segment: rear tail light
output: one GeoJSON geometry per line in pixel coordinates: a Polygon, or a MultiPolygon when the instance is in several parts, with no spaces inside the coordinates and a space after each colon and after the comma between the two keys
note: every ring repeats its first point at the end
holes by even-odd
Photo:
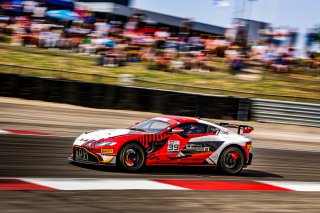
{"type": "Polygon", "coordinates": [[[246,142],[246,146],[249,152],[252,148],[252,141],[248,141],[250,142],[246,142]]]}

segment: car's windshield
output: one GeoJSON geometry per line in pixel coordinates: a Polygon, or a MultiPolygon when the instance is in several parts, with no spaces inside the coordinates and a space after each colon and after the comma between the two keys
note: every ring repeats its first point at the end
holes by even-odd
{"type": "Polygon", "coordinates": [[[166,122],[158,120],[149,120],[142,122],[131,127],[129,128],[132,130],[145,131],[143,132],[157,133],[161,132],[161,131],[170,126],[170,124],[166,122]]]}

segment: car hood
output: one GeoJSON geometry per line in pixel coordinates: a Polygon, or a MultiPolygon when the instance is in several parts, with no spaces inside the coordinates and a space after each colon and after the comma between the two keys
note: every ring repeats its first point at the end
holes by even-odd
{"type": "Polygon", "coordinates": [[[73,145],[80,146],[90,140],[97,140],[110,138],[124,135],[133,134],[143,134],[142,132],[130,130],[131,129],[104,129],[102,130],[98,130],[90,132],[87,132],[82,134],[75,140],[73,145]]]}

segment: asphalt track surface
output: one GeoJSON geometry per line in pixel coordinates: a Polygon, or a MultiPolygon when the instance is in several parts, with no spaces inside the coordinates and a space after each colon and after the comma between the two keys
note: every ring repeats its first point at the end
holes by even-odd
{"type": "MultiPolygon", "coordinates": [[[[264,180],[320,182],[320,158],[319,145],[317,141],[318,129],[314,128],[288,126],[274,126],[267,124],[256,124],[266,126],[266,131],[274,129],[276,134],[282,135],[280,130],[287,128],[293,132],[300,128],[305,129],[305,138],[310,138],[309,151],[300,151],[301,144],[290,138],[269,140],[270,149],[262,143],[254,149],[254,156],[253,165],[244,170],[239,176],[225,176],[210,168],[151,167],[140,173],[133,174],[125,173],[113,167],[81,166],[72,164],[66,160],[70,153],[73,140],[75,135],[86,129],[99,128],[110,128],[110,126],[123,127],[142,119],[152,117],[153,114],[122,111],[113,111],[108,113],[104,111],[88,109],[55,107],[45,103],[27,104],[14,101],[9,103],[0,100],[0,129],[25,129],[55,133],[55,136],[0,135],[0,177],[27,177],[92,178],[133,178],[144,179],[161,178],[172,179],[225,180],[264,180]],[[291,150],[286,150],[272,144],[291,144],[291,150]]],[[[188,212],[195,211],[199,212],[226,211],[251,212],[320,212],[320,192],[277,192],[241,191],[173,191],[131,190],[115,191],[103,190],[101,191],[0,191],[0,212],[115,212],[166,212],[170,211],[179,212],[188,212]]],[[[257,138],[257,143],[265,136],[261,133],[257,138]]]]}

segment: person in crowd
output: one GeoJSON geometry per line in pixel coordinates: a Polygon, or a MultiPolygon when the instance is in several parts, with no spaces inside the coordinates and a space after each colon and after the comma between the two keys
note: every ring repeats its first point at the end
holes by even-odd
{"type": "Polygon", "coordinates": [[[108,31],[110,30],[110,26],[107,22],[107,20],[102,19],[98,19],[97,22],[94,23],[94,33],[96,33],[99,37],[103,37],[108,35],[108,31]]]}
{"type": "Polygon", "coordinates": [[[154,34],[154,38],[156,41],[156,47],[160,49],[165,47],[166,41],[169,38],[170,34],[168,31],[168,28],[162,27],[158,29],[154,34]]]}
{"type": "Polygon", "coordinates": [[[199,51],[200,50],[204,50],[205,46],[204,48],[203,42],[200,36],[198,35],[200,34],[195,33],[194,32],[192,36],[188,38],[188,42],[187,43],[191,46],[191,50],[199,51]]]}
{"type": "Polygon", "coordinates": [[[182,21],[181,26],[179,32],[179,39],[185,41],[188,39],[190,32],[193,26],[193,20],[190,18],[186,18],[182,21]]]}
{"type": "Polygon", "coordinates": [[[289,39],[289,44],[291,47],[295,47],[295,46],[297,42],[298,37],[299,33],[298,35],[298,30],[293,28],[292,27],[289,31],[289,37],[290,41],[289,39]]]}
{"type": "Polygon", "coordinates": [[[229,66],[230,67],[232,71],[241,71],[244,67],[243,58],[240,51],[241,49],[241,47],[239,46],[231,46],[225,51],[225,55],[227,59],[229,66]]]}
{"type": "Polygon", "coordinates": [[[306,32],[305,46],[305,50],[306,52],[310,52],[315,41],[315,33],[314,29],[308,29],[307,34],[306,32]]]}
{"type": "Polygon", "coordinates": [[[23,10],[23,14],[28,17],[31,17],[33,15],[34,9],[38,6],[38,2],[30,0],[24,0],[26,1],[22,1],[23,10]]]}

